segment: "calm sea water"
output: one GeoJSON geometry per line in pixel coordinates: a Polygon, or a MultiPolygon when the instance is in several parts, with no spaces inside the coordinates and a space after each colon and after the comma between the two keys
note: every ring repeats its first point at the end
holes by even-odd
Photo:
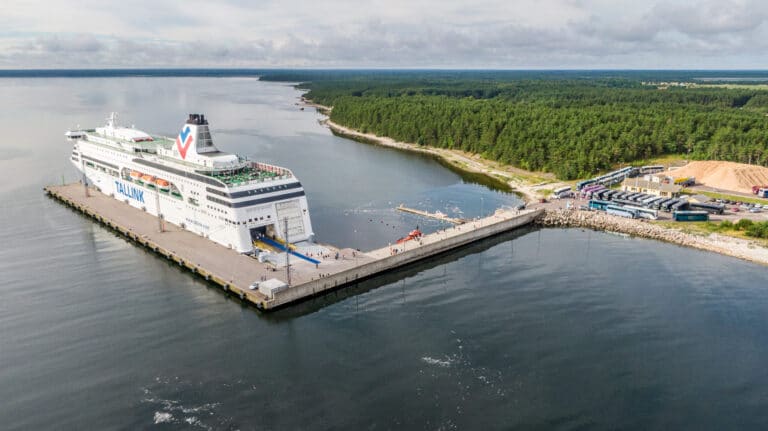
{"type": "Polygon", "coordinates": [[[393,211],[399,203],[471,217],[517,202],[516,197],[469,184],[431,159],[336,138],[317,123],[320,115],[294,106],[298,93],[289,86],[243,78],[0,78],[0,131],[0,164],[5,180],[0,183],[0,428],[7,429],[686,429],[764,429],[768,424],[768,281],[765,267],[671,245],[580,230],[521,230],[273,314],[262,315],[43,196],[41,186],[76,179],[62,134],[67,127],[97,125],[113,109],[143,129],[174,135],[189,111],[208,114],[218,147],[292,168],[306,187],[318,241],[367,249],[386,244],[419,224],[425,230],[441,226],[393,211]]]}

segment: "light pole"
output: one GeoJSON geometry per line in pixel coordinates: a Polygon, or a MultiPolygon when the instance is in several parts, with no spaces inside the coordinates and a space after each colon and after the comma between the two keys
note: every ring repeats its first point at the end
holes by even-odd
{"type": "Polygon", "coordinates": [[[159,187],[156,183],[155,187],[156,209],[157,213],[158,223],[159,232],[164,232],[164,225],[163,221],[164,217],[162,213],[161,214],[160,203],[159,187]]]}
{"type": "Polygon", "coordinates": [[[86,175],[85,166],[82,153],[82,149],[81,151],[80,158],[81,158],[81,162],[82,178],[82,182],[84,186],[85,197],[90,197],[89,191],[88,188],[88,180],[86,175]]]}
{"type": "Polygon", "coordinates": [[[287,216],[284,220],[285,251],[286,253],[286,273],[287,283],[289,287],[291,286],[290,269],[289,257],[290,253],[289,252],[290,248],[289,245],[288,224],[288,220],[287,216]]]}

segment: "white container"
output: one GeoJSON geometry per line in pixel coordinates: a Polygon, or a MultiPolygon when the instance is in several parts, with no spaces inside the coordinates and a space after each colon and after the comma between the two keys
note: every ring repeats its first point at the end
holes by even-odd
{"type": "Polygon", "coordinates": [[[275,294],[288,288],[288,285],[284,282],[277,279],[273,278],[259,283],[258,288],[259,292],[271,299],[273,299],[275,294]]]}

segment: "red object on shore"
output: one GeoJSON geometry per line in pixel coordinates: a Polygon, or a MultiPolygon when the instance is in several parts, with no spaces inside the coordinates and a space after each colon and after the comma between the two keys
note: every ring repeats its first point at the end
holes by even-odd
{"type": "Polygon", "coordinates": [[[398,244],[403,243],[407,241],[420,238],[423,234],[420,230],[416,229],[410,232],[407,236],[399,239],[397,241],[398,244]]]}

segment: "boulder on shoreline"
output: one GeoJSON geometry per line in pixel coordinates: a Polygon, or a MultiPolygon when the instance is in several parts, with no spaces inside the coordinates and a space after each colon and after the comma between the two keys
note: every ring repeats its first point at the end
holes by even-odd
{"type": "Polygon", "coordinates": [[[698,236],[652,223],[642,219],[631,219],[609,215],[599,211],[587,211],[571,209],[547,209],[536,219],[535,223],[544,227],[576,227],[604,231],[623,233],[638,237],[657,240],[714,252],[763,264],[768,264],[768,249],[756,246],[753,242],[731,237],[724,237],[720,235],[698,236]]]}

